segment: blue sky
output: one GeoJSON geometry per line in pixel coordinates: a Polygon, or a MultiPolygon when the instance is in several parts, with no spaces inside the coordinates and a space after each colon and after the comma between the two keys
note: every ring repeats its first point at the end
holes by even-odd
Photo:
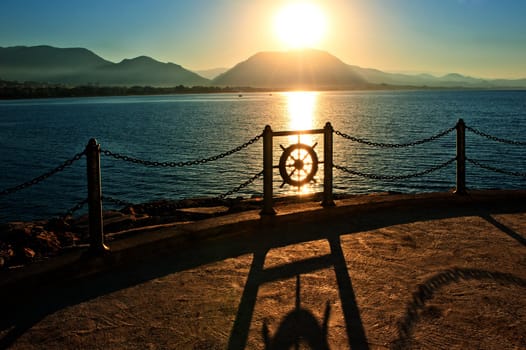
{"type": "MultiPolygon", "coordinates": [[[[107,59],[116,62],[141,55],[147,55],[164,62],[174,62],[190,69],[202,69],[218,67],[230,67],[257,52],[287,49],[276,36],[272,27],[272,21],[276,14],[285,4],[299,0],[78,0],[0,0],[0,46],[31,45],[45,44],[60,47],[85,47],[107,59]]],[[[316,48],[328,51],[347,63],[397,72],[430,72],[438,75],[453,72],[488,78],[526,78],[526,0],[304,0],[318,5],[328,23],[325,36],[316,48]]]]}

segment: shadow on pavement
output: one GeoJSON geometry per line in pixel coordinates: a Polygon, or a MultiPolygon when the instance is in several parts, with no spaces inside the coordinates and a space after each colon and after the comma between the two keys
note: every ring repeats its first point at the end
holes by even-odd
{"type": "Polygon", "coordinates": [[[481,215],[482,218],[512,238],[516,240],[521,244],[525,246],[526,246],[526,238],[522,237],[521,235],[505,225],[498,221],[490,215],[488,214],[484,214],[486,215],[481,215]]]}
{"type": "Polygon", "coordinates": [[[331,311],[330,302],[327,301],[322,324],[320,325],[314,315],[308,310],[301,307],[301,291],[300,276],[296,275],[296,298],[295,309],[286,315],[274,335],[271,337],[266,320],[264,322],[262,333],[266,350],[290,349],[293,345],[297,350],[302,339],[309,345],[310,349],[325,350],[329,350],[328,337],[328,323],[331,311]]]}
{"type": "MultiPolygon", "coordinates": [[[[496,202],[491,208],[468,204],[452,205],[448,202],[436,203],[432,201],[426,204],[419,203],[400,205],[392,204],[350,208],[329,208],[315,212],[307,212],[262,219],[256,223],[231,225],[222,229],[229,234],[202,240],[189,240],[168,255],[150,256],[120,265],[95,275],[41,286],[38,290],[25,290],[12,293],[4,290],[1,294],[0,307],[2,314],[0,325],[0,348],[7,348],[29,329],[45,317],[67,307],[81,303],[112,292],[146,282],[153,279],[229,258],[251,253],[254,257],[229,341],[229,348],[238,349],[245,346],[259,284],[281,278],[293,277],[307,272],[334,266],[350,345],[354,349],[368,349],[367,342],[353,288],[340,245],[340,236],[394,225],[426,220],[441,219],[471,215],[488,216],[492,213],[517,212],[526,210],[526,204],[509,203],[505,205],[496,202]],[[269,269],[263,270],[265,257],[269,249],[321,239],[329,240],[331,254],[269,269]]],[[[517,234],[499,224],[499,228],[516,239],[517,234]]],[[[408,319],[406,328],[413,324],[408,319]]],[[[518,241],[524,244],[522,236],[518,241]]]]}
{"type": "MultiPolygon", "coordinates": [[[[263,269],[266,255],[271,247],[267,247],[255,253],[254,257],[229,340],[228,349],[244,349],[246,345],[253,312],[256,303],[259,286],[265,283],[297,276],[297,288],[299,288],[299,278],[301,274],[334,267],[345,321],[348,341],[352,349],[368,349],[368,345],[351,281],[341,246],[339,236],[333,236],[328,239],[330,244],[331,254],[303,260],[267,269],[263,269]]],[[[267,349],[287,349],[298,341],[298,336],[303,335],[303,339],[307,340],[313,349],[325,349],[326,342],[322,341],[323,337],[313,338],[319,333],[315,318],[306,310],[299,308],[299,289],[296,293],[297,306],[296,311],[288,315],[282,322],[275,337],[273,342],[266,336],[267,349]],[[305,328],[300,334],[294,326],[294,319],[297,323],[309,325],[310,333],[305,328]]]]}
{"type": "Polygon", "coordinates": [[[391,347],[393,349],[407,349],[411,348],[413,330],[420,318],[420,314],[426,307],[426,303],[430,301],[436,292],[447,285],[461,281],[478,280],[488,280],[497,282],[501,284],[516,285],[522,287],[526,287],[526,280],[520,278],[512,274],[477,269],[459,268],[454,268],[440,272],[427,280],[417,288],[413,295],[412,301],[407,306],[405,314],[398,322],[398,339],[394,341],[391,347]]]}

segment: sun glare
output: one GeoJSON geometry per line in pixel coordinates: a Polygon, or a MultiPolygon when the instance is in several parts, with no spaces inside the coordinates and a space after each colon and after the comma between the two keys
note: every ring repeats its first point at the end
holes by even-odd
{"type": "MultiPolygon", "coordinates": [[[[289,120],[289,130],[305,130],[312,129],[314,126],[317,100],[318,93],[310,91],[294,91],[283,93],[287,100],[289,120]]],[[[300,137],[301,142],[308,143],[312,143],[313,141],[312,135],[304,135],[300,137]]],[[[298,136],[289,136],[289,142],[293,143],[298,142],[298,136]]]]}
{"type": "Polygon", "coordinates": [[[282,8],[277,14],[274,19],[274,30],[279,39],[289,48],[296,49],[300,48],[313,47],[321,42],[326,30],[326,21],[325,16],[321,9],[314,4],[308,3],[292,3],[282,8]]]}
{"type": "Polygon", "coordinates": [[[289,119],[289,127],[293,130],[305,130],[313,128],[314,119],[315,119],[316,102],[318,93],[310,91],[292,91],[283,93],[287,100],[289,119]]]}
{"type": "MultiPolygon", "coordinates": [[[[289,117],[289,130],[306,130],[313,129],[315,120],[318,93],[311,91],[293,91],[282,93],[286,98],[289,117]]],[[[289,144],[301,143],[312,147],[315,143],[313,135],[302,135],[300,136],[294,135],[289,137],[289,144]]],[[[305,194],[313,192],[312,184],[307,184],[291,190],[297,194],[305,194]]],[[[293,152],[292,157],[295,159],[307,160],[308,154],[303,149],[299,149],[293,152]]],[[[293,179],[299,181],[301,176],[306,173],[298,170],[292,172],[293,179]]],[[[308,165],[308,161],[305,165],[307,173],[311,170],[308,165]]],[[[318,148],[316,152],[320,149],[318,148]]]]}

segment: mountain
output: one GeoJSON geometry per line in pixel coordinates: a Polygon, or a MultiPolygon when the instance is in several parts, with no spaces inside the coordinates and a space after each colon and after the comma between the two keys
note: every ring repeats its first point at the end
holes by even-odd
{"type": "Polygon", "coordinates": [[[221,67],[217,68],[214,68],[202,70],[199,70],[193,71],[199,75],[208,79],[213,79],[220,75],[221,74],[227,71],[230,68],[226,68],[221,67]]]}
{"type": "Polygon", "coordinates": [[[48,46],[37,46],[31,47],[17,46],[15,47],[0,48],[0,77],[7,80],[34,81],[65,82],[75,75],[82,71],[92,70],[112,64],[88,50],[83,48],[69,48],[59,49],[48,46]]]}
{"type": "Polygon", "coordinates": [[[17,46],[4,48],[0,47],[0,80],[29,81],[77,85],[96,84],[94,85],[172,87],[180,85],[189,86],[221,86],[278,89],[367,89],[397,87],[470,88],[513,88],[526,89],[526,79],[507,80],[503,79],[481,79],[453,73],[438,77],[428,74],[419,74],[415,75],[388,73],[375,69],[346,64],[336,57],[324,51],[310,49],[281,52],[261,52],[254,55],[230,69],[216,69],[201,72],[210,77],[217,75],[212,81],[173,63],[163,63],[146,56],[142,56],[131,59],[125,59],[117,64],[104,59],[86,48],[59,48],[48,46],[17,46]]]}
{"type": "Polygon", "coordinates": [[[103,59],[94,53],[84,48],[57,48],[49,46],[36,46],[30,47],[19,46],[4,48],[0,47],[0,78],[5,80],[34,81],[69,84],[73,85],[94,84],[124,86],[140,85],[161,86],[172,86],[183,85],[188,86],[209,85],[210,81],[178,65],[171,63],[163,63],[146,56],[142,56],[132,59],[126,59],[118,63],[114,63],[103,59]]]}
{"type": "Polygon", "coordinates": [[[212,80],[212,85],[225,86],[247,86],[259,88],[294,89],[348,89],[365,88],[370,85],[367,81],[357,74],[346,64],[327,52],[311,49],[282,52],[261,52],[254,55],[212,80]]]}
{"type": "Polygon", "coordinates": [[[382,84],[399,86],[418,87],[453,88],[481,88],[485,89],[498,88],[526,88],[526,79],[507,80],[505,79],[483,79],[466,76],[456,73],[452,73],[439,77],[428,74],[420,74],[414,75],[404,74],[388,73],[375,69],[357,67],[359,66],[349,65],[352,70],[363,79],[373,84],[382,84]]]}
{"type": "Polygon", "coordinates": [[[101,67],[93,72],[93,77],[99,84],[106,85],[124,85],[128,86],[135,85],[168,86],[184,85],[186,86],[209,85],[210,81],[174,63],[163,63],[146,56],[141,56],[133,59],[125,59],[117,64],[101,67]]]}

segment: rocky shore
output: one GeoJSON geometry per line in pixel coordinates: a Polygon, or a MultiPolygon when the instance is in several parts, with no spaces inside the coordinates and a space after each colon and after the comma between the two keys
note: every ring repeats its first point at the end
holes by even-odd
{"type": "MultiPolygon", "coordinates": [[[[88,215],[69,216],[29,222],[16,221],[0,224],[0,269],[15,268],[46,259],[60,254],[67,250],[87,247],[89,243],[88,224],[88,215]]],[[[103,218],[105,238],[109,242],[131,234],[138,229],[159,225],[196,221],[217,216],[261,208],[263,199],[259,198],[245,199],[241,198],[231,199],[203,198],[177,200],[163,200],[125,207],[119,210],[109,210],[103,212],[103,218]]],[[[287,202],[321,200],[320,193],[306,196],[277,198],[274,202],[287,202]]]]}
{"type": "MultiPolygon", "coordinates": [[[[89,241],[88,226],[88,214],[76,217],[71,216],[28,222],[16,221],[0,224],[0,269],[20,267],[33,262],[37,262],[58,255],[67,250],[86,247],[89,241]]],[[[114,240],[138,228],[164,224],[195,221],[225,214],[260,208],[261,199],[257,198],[246,200],[240,198],[222,200],[211,198],[199,198],[175,201],[165,200],[129,206],[119,210],[103,211],[104,232],[107,241],[114,240]]]]}

